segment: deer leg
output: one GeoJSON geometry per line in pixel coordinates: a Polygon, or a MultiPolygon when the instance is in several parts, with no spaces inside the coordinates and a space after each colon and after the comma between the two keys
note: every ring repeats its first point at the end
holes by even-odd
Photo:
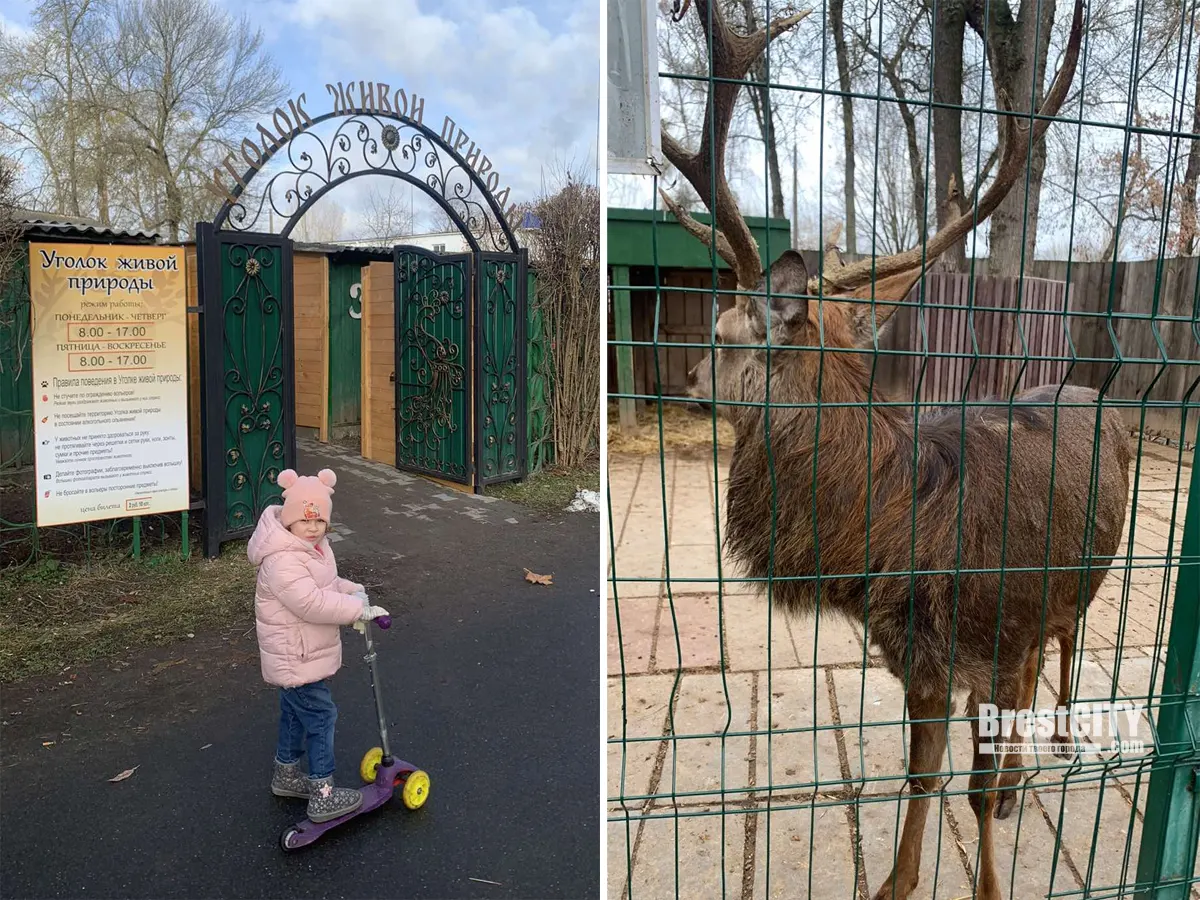
{"type": "MultiPolygon", "coordinates": [[[[910,794],[896,860],[892,872],[874,896],[874,900],[907,900],[918,884],[924,828],[931,796],[936,789],[938,780],[935,774],[939,769],[945,752],[947,725],[945,721],[915,722],[911,725],[908,782],[910,794]]],[[[907,699],[909,719],[936,719],[945,715],[945,697],[917,697],[910,692],[907,699]]]]}
{"type": "MultiPolygon", "coordinates": [[[[1056,706],[1060,709],[1067,707],[1069,703],[1074,646],[1073,635],[1059,635],[1060,659],[1060,680],[1056,706]]],[[[1061,725],[1061,721],[1056,715],[1056,727],[1054,739],[1057,744],[1072,744],[1073,740],[1069,734],[1064,734],[1061,725]]],[[[1073,758],[1073,753],[1060,751],[1055,754],[1060,758],[1069,759],[1073,758]]]]}
{"type": "MultiPolygon", "coordinates": [[[[968,699],[967,714],[971,721],[974,756],[969,784],[968,800],[977,817],[980,853],[975,897],[979,900],[1000,900],[1000,891],[997,878],[993,838],[994,815],[998,796],[997,786],[998,762],[994,753],[984,751],[979,732],[979,697],[973,692],[968,699]]],[[[1002,709],[1013,709],[1024,691],[1024,676],[1018,684],[1001,685],[996,704],[1002,709]]]]}
{"type": "MultiPolygon", "coordinates": [[[[1006,819],[1017,805],[1017,794],[1015,787],[1023,777],[1020,771],[1024,764],[1023,754],[1019,751],[1005,754],[999,779],[1000,790],[995,811],[995,818],[1006,819]]],[[[1029,655],[1024,668],[1021,689],[1021,700],[1017,707],[1018,710],[1030,710],[1033,701],[1039,669],[1038,664],[1038,655],[1036,647],[1029,655]]],[[[1018,736],[1015,722],[1006,738],[1009,743],[1024,743],[1024,737],[1018,736]]]]}

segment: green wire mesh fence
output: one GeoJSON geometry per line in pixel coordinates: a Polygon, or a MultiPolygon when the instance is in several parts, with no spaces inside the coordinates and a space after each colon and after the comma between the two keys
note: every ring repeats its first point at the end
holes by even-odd
{"type": "Polygon", "coordinates": [[[753,0],[697,0],[659,9],[664,175],[610,185],[610,195],[668,209],[650,220],[651,263],[614,257],[608,398],[626,408],[609,426],[608,881],[612,898],[1200,897],[1200,509],[1187,500],[1200,485],[1193,459],[1200,415],[1200,284],[1195,213],[1200,164],[1197,4],[1009,5],[1004,0],[819,6],[809,13],[753,0]],[[786,155],[793,145],[791,242],[779,241],[786,155]],[[704,263],[680,249],[683,232],[704,245],[704,263]]]}

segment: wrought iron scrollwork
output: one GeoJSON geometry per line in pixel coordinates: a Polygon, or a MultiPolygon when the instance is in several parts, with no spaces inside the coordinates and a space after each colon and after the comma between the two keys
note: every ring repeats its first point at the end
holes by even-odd
{"type": "Polygon", "coordinates": [[[261,231],[268,211],[286,220],[295,217],[307,201],[342,180],[369,174],[394,174],[419,185],[459,219],[465,229],[484,250],[514,251],[508,226],[501,219],[477,174],[429,130],[405,119],[392,120],[369,113],[355,113],[344,120],[326,142],[312,129],[291,137],[284,154],[277,153],[264,168],[263,174],[287,157],[282,169],[270,175],[259,194],[254,179],[229,208],[227,220],[220,227],[242,232],[261,231]]]}
{"type": "Polygon", "coordinates": [[[466,458],[465,388],[467,371],[461,341],[454,338],[457,333],[465,336],[465,295],[467,279],[463,264],[447,263],[426,255],[413,255],[397,267],[396,278],[403,291],[396,301],[404,303],[404,324],[400,339],[400,365],[408,369],[397,407],[398,431],[397,462],[462,480],[469,473],[466,458]]]}
{"type": "Polygon", "coordinates": [[[516,279],[516,262],[488,260],[483,263],[482,344],[480,348],[482,418],[479,423],[482,430],[480,472],[485,480],[519,472],[518,443],[519,409],[518,352],[525,352],[517,346],[516,300],[513,291],[516,279]]]}
{"type": "Polygon", "coordinates": [[[226,527],[232,531],[251,527],[270,497],[278,493],[274,481],[284,462],[283,412],[285,400],[284,317],[278,290],[281,283],[278,248],[230,242],[222,247],[221,270],[235,283],[223,303],[224,329],[224,358],[226,527]]]}

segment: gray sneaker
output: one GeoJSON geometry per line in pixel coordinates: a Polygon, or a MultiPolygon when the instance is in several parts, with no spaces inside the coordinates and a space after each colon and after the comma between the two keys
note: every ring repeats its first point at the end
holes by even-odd
{"type": "Polygon", "coordinates": [[[309,779],[310,783],[307,814],[310,820],[317,823],[325,822],[355,811],[361,806],[363,799],[360,790],[334,787],[332,776],[324,779],[309,779]]]}
{"type": "Polygon", "coordinates": [[[283,764],[276,760],[274,766],[274,771],[271,783],[271,791],[275,796],[303,799],[309,799],[309,782],[297,763],[283,764]]]}

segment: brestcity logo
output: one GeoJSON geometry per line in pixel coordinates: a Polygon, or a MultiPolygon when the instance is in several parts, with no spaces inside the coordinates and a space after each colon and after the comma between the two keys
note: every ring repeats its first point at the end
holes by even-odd
{"type": "Polygon", "coordinates": [[[1032,751],[1062,756],[1111,752],[1141,753],[1154,744],[1143,716],[1145,703],[1122,701],[1081,702],[1064,707],[1035,710],[1002,710],[994,704],[979,704],[980,752],[986,754],[1032,751]]]}

